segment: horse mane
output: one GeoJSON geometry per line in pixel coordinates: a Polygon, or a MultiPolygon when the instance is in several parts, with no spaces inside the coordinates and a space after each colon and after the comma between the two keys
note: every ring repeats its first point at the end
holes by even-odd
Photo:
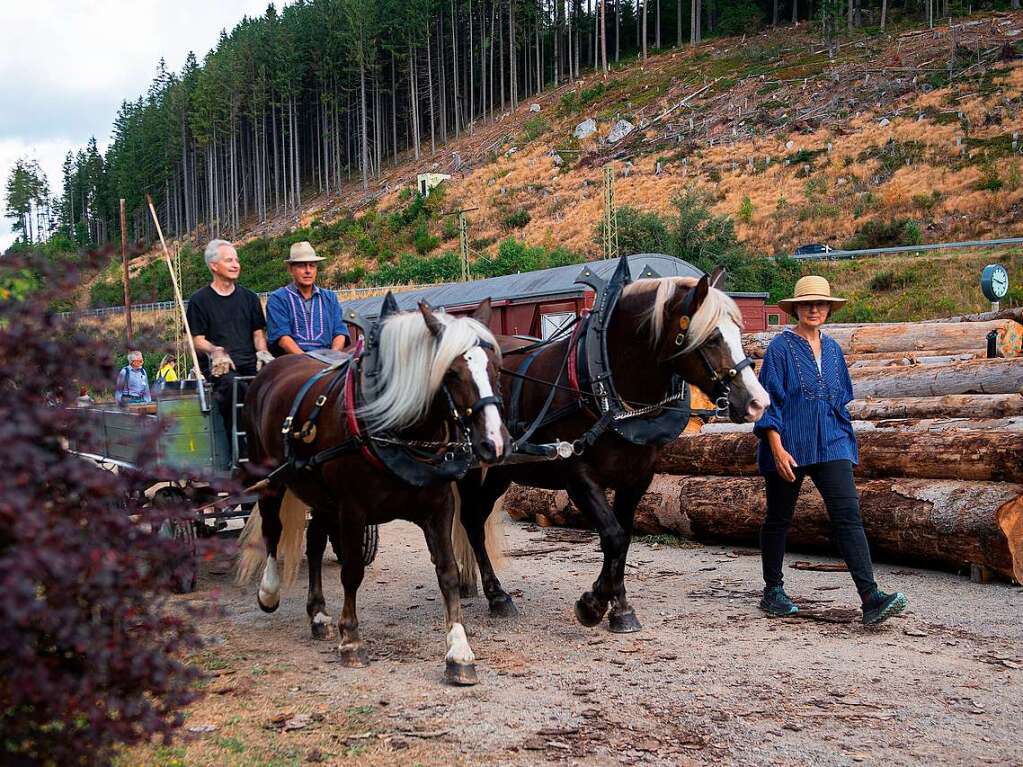
{"type": "Polygon", "coordinates": [[[438,310],[434,316],[446,327],[439,340],[433,336],[419,310],[394,315],[384,320],[379,343],[379,379],[384,384],[373,400],[360,408],[359,414],[371,431],[401,430],[424,418],[452,363],[482,339],[497,347],[497,343],[489,329],[470,317],[454,317],[438,310]]]}
{"type": "MultiPolygon", "coordinates": [[[[691,351],[706,342],[724,319],[732,320],[741,331],[743,325],[741,311],[733,300],[725,293],[715,288],[709,288],[705,300],[692,318],[687,333],[686,344],[678,350],[679,354],[691,351]]],[[[651,344],[655,346],[660,342],[664,332],[664,308],[680,288],[691,289],[699,281],[694,277],[678,276],[674,277],[640,279],[626,287],[622,296],[637,296],[655,292],[653,303],[642,320],[650,324],[651,344]]]]}

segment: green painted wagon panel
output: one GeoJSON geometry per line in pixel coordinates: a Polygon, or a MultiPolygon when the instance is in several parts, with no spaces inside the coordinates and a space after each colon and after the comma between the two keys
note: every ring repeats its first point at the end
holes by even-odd
{"type": "Polygon", "coordinates": [[[164,465],[184,469],[207,471],[217,467],[210,431],[211,418],[201,412],[198,397],[182,397],[173,399],[166,399],[158,401],[158,414],[164,429],[160,439],[160,463],[164,465]]]}

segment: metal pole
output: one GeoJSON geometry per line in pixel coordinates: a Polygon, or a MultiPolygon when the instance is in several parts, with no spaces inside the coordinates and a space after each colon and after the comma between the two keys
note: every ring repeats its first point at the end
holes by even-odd
{"type": "Polygon", "coordinates": [[[123,267],[123,285],[124,303],[126,319],[126,328],[127,340],[129,348],[134,347],[133,334],[133,328],[131,310],[131,303],[129,281],[129,271],[127,251],[126,219],[125,206],[125,198],[120,198],[119,203],[121,238],[122,261],[123,267]]]}
{"type": "Polygon", "coordinates": [[[469,281],[469,254],[467,230],[467,221],[464,210],[459,215],[460,246],[461,264],[461,277],[463,282],[469,281]]]}
{"type": "Polygon", "coordinates": [[[174,268],[151,196],[147,192],[146,200],[158,234],[167,265],[170,271],[173,289],[184,326],[185,333],[197,379],[197,390],[199,394],[200,405],[203,412],[208,411],[203,384],[204,379],[200,369],[197,354],[191,333],[183,300],[174,268]]]}

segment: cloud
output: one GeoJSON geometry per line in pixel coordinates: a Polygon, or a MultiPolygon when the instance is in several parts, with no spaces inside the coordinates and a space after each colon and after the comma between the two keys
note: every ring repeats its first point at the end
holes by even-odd
{"type": "MultiPolygon", "coordinates": [[[[0,193],[4,188],[14,160],[21,156],[35,157],[47,174],[53,193],[60,191],[60,166],[67,151],[82,148],[93,135],[105,146],[115,115],[123,100],[136,100],[149,86],[161,56],[172,71],[180,71],[190,50],[200,59],[217,43],[221,30],[231,30],[244,17],[264,14],[268,0],[133,0],[34,0],[27,2],[4,3],[3,16],[4,27],[0,53],[0,193]]],[[[13,242],[8,219],[0,222],[0,253],[13,242]]]]}

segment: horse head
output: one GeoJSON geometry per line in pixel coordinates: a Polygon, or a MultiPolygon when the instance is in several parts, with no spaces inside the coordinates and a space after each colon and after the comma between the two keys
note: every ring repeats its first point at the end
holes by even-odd
{"type": "Polygon", "coordinates": [[[741,315],[733,300],[716,287],[724,278],[724,269],[719,267],[710,275],[705,275],[689,288],[675,281],[659,289],[654,311],[660,313],[654,324],[658,357],[688,382],[710,395],[720,410],[727,407],[730,419],[736,423],[753,422],[759,419],[770,403],[770,398],[753,373],[751,360],[746,356],[741,343],[741,315]]]}
{"type": "Polygon", "coordinates": [[[499,463],[510,451],[511,438],[502,418],[503,403],[500,384],[501,353],[488,328],[492,305],[488,297],[469,318],[449,319],[447,324],[437,316],[426,302],[420,302],[419,308],[427,327],[439,346],[443,345],[446,336],[456,329],[463,333],[467,325],[474,335],[474,342],[453,358],[443,377],[443,386],[454,416],[468,432],[475,455],[485,464],[499,463]]]}

